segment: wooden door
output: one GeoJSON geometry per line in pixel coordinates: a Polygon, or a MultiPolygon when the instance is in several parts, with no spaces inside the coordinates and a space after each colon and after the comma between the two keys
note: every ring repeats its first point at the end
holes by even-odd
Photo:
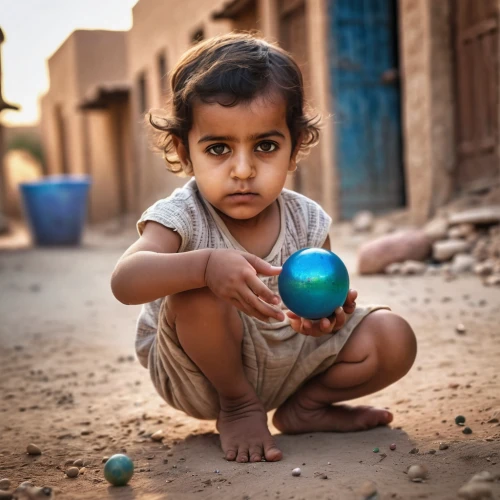
{"type": "Polygon", "coordinates": [[[404,205],[404,183],[401,144],[400,94],[398,72],[396,0],[329,0],[331,89],[336,127],[336,162],[339,178],[339,207],[342,218],[350,218],[358,211],[366,209],[376,212],[382,212],[404,205]]]}
{"type": "Polygon", "coordinates": [[[456,47],[456,73],[455,77],[457,100],[457,182],[459,188],[464,188],[473,183],[484,181],[498,175],[498,156],[497,152],[498,128],[498,15],[497,0],[452,0],[456,47]]]}

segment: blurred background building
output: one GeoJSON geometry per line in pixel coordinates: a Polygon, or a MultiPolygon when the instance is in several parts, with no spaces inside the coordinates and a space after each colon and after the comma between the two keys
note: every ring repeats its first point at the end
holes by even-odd
{"type": "Polygon", "coordinates": [[[47,173],[91,173],[93,180],[90,204],[90,219],[98,221],[128,213],[138,213],[186,181],[166,171],[161,157],[151,149],[143,113],[152,108],[161,108],[168,97],[168,72],[188,46],[213,35],[238,30],[256,30],[261,36],[277,41],[294,55],[303,71],[308,102],[325,117],[321,142],[301,164],[290,186],[320,202],[336,219],[352,217],[357,211],[366,209],[379,213],[407,206],[415,223],[423,222],[454,195],[465,189],[480,189],[500,179],[498,142],[499,94],[499,0],[183,0],[139,0],[133,9],[133,25],[129,32],[76,30],[49,59],[50,89],[42,99],[41,128],[47,173]]]}

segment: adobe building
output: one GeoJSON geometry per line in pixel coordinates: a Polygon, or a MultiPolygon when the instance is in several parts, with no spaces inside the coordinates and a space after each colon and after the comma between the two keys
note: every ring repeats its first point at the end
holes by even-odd
{"type": "Polygon", "coordinates": [[[130,131],[129,87],[127,80],[126,32],[98,30],[77,30],[70,35],[56,52],[48,59],[48,69],[51,89],[41,98],[41,128],[47,174],[87,174],[92,176],[89,205],[89,219],[94,222],[122,215],[134,209],[135,198],[130,131]]]}
{"type": "Polygon", "coordinates": [[[165,170],[161,156],[151,150],[148,127],[143,123],[146,111],[162,107],[168,97],[168,73],[184,51],[199,40],[234,30],[255,30],[270,40],[275,40],[294,55],[303,71],[308,101],[324,118],[321,143],[300,164],[289,185],[320,202],[335,219],[349,218],[362,208],[380,213],[407,206],[415,223],[422,223],[458,192],[490,185],[500,179],[498,143],[499,91],[499,36],[500,0],[372,0],[358,3],[350,0],[185,0],[181,2],[162,0],[139,0],[133,9],[133,26],[127,34],[109,33],[114,39],[102,44],[91,40],[96,32],[75,32],[50,60],[51,87],[43,109],[51,124],[46,130],[52,171],[83,171],[95,175],[93,212],[97,219],[131,209],[136,214],[186,181],[165,170]]]}

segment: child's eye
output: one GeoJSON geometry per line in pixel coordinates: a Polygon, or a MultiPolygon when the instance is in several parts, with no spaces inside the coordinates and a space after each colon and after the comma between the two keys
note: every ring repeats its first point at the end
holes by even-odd
{"type": "Polygon", "coordinates": [[[215,156],[219,156],[228,152],[229,152],[229,148],[227,148],[227,146],[223,144],[217,144],[210,146],[206,151],[210,154],[215,156]]]}
{"type": "Polygon", "coordinates": [[[259,143],[257,147],[258,148],[257,151],[269,153],[275,151],[278,147],[276,143],[269,141],[264,141],[260,143],[259,143]]]}

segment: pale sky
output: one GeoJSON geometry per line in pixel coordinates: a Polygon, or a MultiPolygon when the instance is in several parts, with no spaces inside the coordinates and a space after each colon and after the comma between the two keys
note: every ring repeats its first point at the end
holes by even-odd
{"type": "Polygon", "coordinates": [[[0,0],[0,26],[3,30],[6,41],[1,45],[2,55],[3,95],[7,102],[20,105],[21,111],[2,111],[2,122],[6,125],[28,125],[37,122],[39,117],[38,104],[38,96],[46,91],[49,85],[46,69],[46,61],[75,29],[94,29],[129,30],[132,24],[132,8],[138,0],[0,0]]]}

